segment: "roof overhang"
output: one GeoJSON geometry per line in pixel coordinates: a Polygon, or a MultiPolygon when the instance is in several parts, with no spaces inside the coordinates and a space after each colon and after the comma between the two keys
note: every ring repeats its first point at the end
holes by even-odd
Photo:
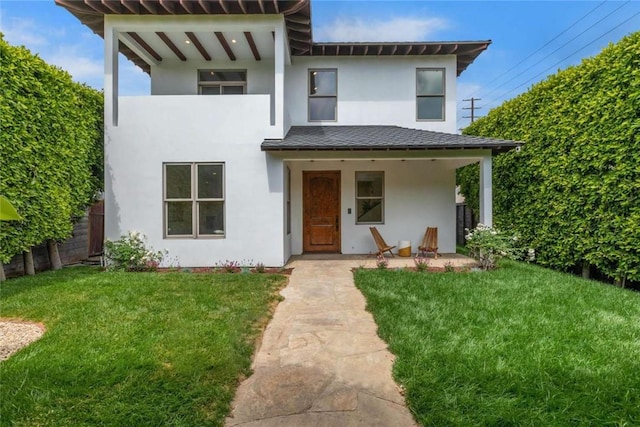
{"type": "MultiPolygon", "coordinates": [[[[282,14],[284,18],[291,56],[401,56],[456,55],[458,76],[491,44],[491,40],[475,41],[407,42],[372,43],[366,42],[314,43],[312,37],[310,0],[55,0],[55,3],[65,8],[98,35],[104,37],[104,15],[172,16],[189,15],[275,15],[282,14]]],[[[150,65],[125,43],[119,42],[119,49],[125,56],[146,72],[150,72],[150,65]]],[[[163,40],[180,59],[184,60],[168,35],[162,35],[163,40]]],[[[136,42],[143,47],[150,42],[144,39],[145,35],[136,34],[143,42],[136,42]]],[[[252,51],[256,51],[253,40],[247,40],[252,51]]],[[[197,35],[185,33],[187,37],[199,39],[197,35]]],[[[200,51],[205,58],[208,54],[205,48],[200,51]]],[[[156,41],[157,36],[153,33],[151,37],[156,41]]],[[[259,61],[259,55],[253,54],[259,61]]]]}
{"type": "Polygon", "coordinates": [[[408,151],[484,149],[490,149],[494,154],[507,151],[522,146],[522,142],[439,132],[406,128],[395,126],[293,126],[284,139],[265,139],[261,145],[262,151],[408,151]]]}

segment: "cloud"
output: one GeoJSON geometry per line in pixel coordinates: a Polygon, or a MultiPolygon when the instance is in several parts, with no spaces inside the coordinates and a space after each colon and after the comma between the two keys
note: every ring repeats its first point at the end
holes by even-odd
{"type": "Polygon", "coordinates": [[[28,48],[32,48],[48,45],[48,38],[35,23],[32,19],[8,18],[3,20],[3,24],[0,29],[0,30],[4,35],[6,41],[13,45],[23,45],[28,48]]]}
{"type": "Polygon", "coordinates": [[[380,20],[376,21],[357,19],[336,18],[333,22],[320,26],[314,30],[314,39],[318,41],[339,42],[364,42],[421,41],[431,39],[435,33],[449,27],[449,22],[441,18],[429,18],[423,19],[404,17],[396,17],[384,21],[380,20]]]}
{"type": "Polygon", "coordinates": [[[44,60],[63,69],[69,73],[75,81],[86,83],[95,88],[102,89],[104,68],[102,59],[93,58],[85,52],[83,47],[76,45],[63,45],[58,47],[52,52],[43,52],[42,56],[44,60]]]}

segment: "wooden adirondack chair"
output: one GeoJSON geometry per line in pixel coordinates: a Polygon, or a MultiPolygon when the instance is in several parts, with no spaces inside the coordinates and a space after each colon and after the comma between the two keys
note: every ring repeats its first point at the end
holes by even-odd
{"type": "Polygon", "coordinates": [[[377,227],[370,227],[370,230],[377,247],[378,251],[376,255],[382,255],[383,253],[388,251],[391,255],[393,257],[392,249],[397,246],[391,246],[386,243],[376,228],[377,227]]]}
{"type": "Polygon", "coordinates": [[[419,245],[419,250],[421,254],[426,256],[426,252],[433,252],[436,260],[438,256],[437,249],[438,251],[438,244],[437,240],[438,240],[437,234],[438,232],[437,227],[427,227],[423,240],[420,246],[419,245]]]}

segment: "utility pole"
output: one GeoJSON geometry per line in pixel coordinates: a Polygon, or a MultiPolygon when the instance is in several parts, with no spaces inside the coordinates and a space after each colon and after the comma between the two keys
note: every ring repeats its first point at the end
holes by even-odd
{"type": "Polygon", "coordinates": [[[475,119],[475,110],[482,108],[480,107],[476,107],[475,105],[475,101],[477,101],[482,100],[479,98],[474,98],[474,97],[467,99],[463,99],[464,102],[470,101],[472,106],[468,107],[464,107],[461,109],[466,110],[471,110],[470,116],[463,116],[463,118],[469,118],[471,119],[471,123],[473,123],[475,119]]]}

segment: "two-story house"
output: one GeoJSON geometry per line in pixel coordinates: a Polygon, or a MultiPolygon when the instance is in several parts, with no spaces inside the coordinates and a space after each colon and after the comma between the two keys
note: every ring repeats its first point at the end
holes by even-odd
{"type": "Polygon", "coordinates": [[[516,147],[516,142],[456,135],[456,79],[488,45],[491,41],[435,42],[315,43],[312,38],[310,1],[306,0],[185,0],[165,1],[135,0],[55,0],[105,39],[105,234],[113,240],[133,229],[146,234],[152,247],[167,249],[184,266],[210,266],[222,260],[251,260],[274,266],[283,265],[291,255],[314,252],[368,253],[377,251],[368,227],[376,226],[387,240],[420,240],[427,226],[438,227],[440,252],[455,252],[455,169],[471,163],[481,162],[481,222],[491,223],[491,153],[516,147]],[[118,96],[118,51],[151,75],[150,96],[118,96]]]}

